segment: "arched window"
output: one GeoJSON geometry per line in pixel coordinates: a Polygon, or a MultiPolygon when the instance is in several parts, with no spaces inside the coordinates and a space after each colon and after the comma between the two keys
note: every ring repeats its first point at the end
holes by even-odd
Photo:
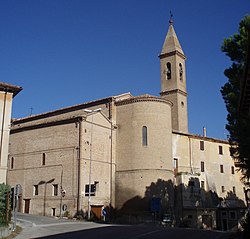
{"type": "Polygon", "coordinates": [[[148,145],[147,138],[147,128],[148,127],[144,126],[142,128],[142,144],[143,146],[147,146],[148,145]]]}
{"type": "Polygon", "coordinates": [[[168,81],[170,78],[171,80],[171,63],[169,62],[167,62],[166,67],[166,73],[168,81]]]}
{"type": "Polygon", "coordinates": [[[44,152],[42,155],[42,165],[45,165],[46,158],[46,154],[44,152]]]}
{"type": "Polygon", "coordinates": [[[179,73],[180,79],[182,82],[183,78],[183,68],[181,63],[179,63],[179,73]]]}

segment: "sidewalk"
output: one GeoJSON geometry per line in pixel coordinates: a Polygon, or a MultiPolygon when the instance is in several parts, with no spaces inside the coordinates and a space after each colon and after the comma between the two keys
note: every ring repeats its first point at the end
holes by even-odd
{"type": "Polygon", "coordinates": [[[54,218],[46,217],[40,217],[40,221],[38,216],[30,216],[32,217],[30,218],[35,217],[35,220],[31,221],[26,219],[18,218],[17,223],[18,226],[22,227],[22,229],[23,229],[21,233],[14,238],[17,239],[21,239],[38,238],[47,236],[52,235],[76,231],[83,230],[100,227],[104,226],[108,226],[106,225],[102,225],[91,222],[83,221],[79,221],[63,219],[54,218]]]}

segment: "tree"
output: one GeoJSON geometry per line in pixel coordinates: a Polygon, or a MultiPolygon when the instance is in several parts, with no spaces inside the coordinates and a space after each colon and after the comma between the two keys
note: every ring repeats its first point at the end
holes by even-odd
{"type": "Polygon", "coordinates": [[[221,50],[229,57],[233,64],[223,72],[228,79],[228,82],[221,88],[221,92],[228,112],[226,128],[229,133],[229,142],[231,146],[230,148],[231,154],[238,164],[243,176],[242,179],[244,183],[248,186],[250,186],[249,180],[250,178],[250,118],[245,117],[239,114],[239,101],[241,89],[240,81],[243,76],[244,70],[246,66],[247,57],[250,53],[248,52],[250,21],[250,16],[246,15],[240,22],[239,27],[239,32],[228,38],[224,40],[221,50]]]}
{"type": "MultiPolygon", "coordinates": [[[[232,36],[224,40],[222,47],[222,51],[231,59],[232,63],[231,67],[224,71],[225,76],[228,78],[228,82],[221,88],[221,92],[227,108],[228,113],[227,118],[228,124],[227,122],[226,128],[229,132],[229,141],[231,146],[230,149],[232,157],[238,162],[243,176],[242,179],[245,184],[250,188],[249,178],[250,180],[250,117],[245,117],[239,113],[239,103],[241,91],[241,86],[240,82],[243,76],[244,71],[247,67],[247,58],[250,54],[248,45],[249,47],[250,35],[249,37],[250,29],[250,16],[248,15],[242,19],[239,25],[239,33],[235,34],[232,36]]],[[[248,213],[247,217],[242,225],[244,229],[243,236],[245,238],[249,238],[250,232],[249,230],[250,226],[250,213],[248,213]]]]}
{"type": "Polygon", "coordinates": [[[10,220],[10,190],[11,192],[10,186],[7,185],[3,183],[1,184],[0,185],[0,225],[3,224],[8,224],[8,223],[10,220]]]}

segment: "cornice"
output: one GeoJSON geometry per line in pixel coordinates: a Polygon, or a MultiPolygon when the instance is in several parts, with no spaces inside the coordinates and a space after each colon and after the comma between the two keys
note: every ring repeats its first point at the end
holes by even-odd
{"type": "Polygon", "coordinates": [[[160,59],[171,56],[177,55],[181,57],[185,60],[187,59],[186,56],[177,50],[169,52],[165,53],[162,53],[158,56],[160,59]]]}
{"type": "Polygon", "coordinates": [[[54,126],[66,124],[76,123],[77,122],[81,122],[84,118],[83,116],[79,116],[77,117],[70,118],[59,120],[53,121],[40,123],[38,124],[25,126],[23,127],[15,126],[11,128],[10,133],[11,134],[17,133],[19,132],[31,130],[43,128],[54,126]]]}
{"type": "Polygon", "coordinates": [[[140,96],[132,97],[128,99],[122,100],[115,102],[115,105],[118,106],[122,105],[131,104],[139,102],[150,102],[150,101],[165,103],[170,105],[171,106],[173,105],[172,102],[169,101],[165,99],[159,97],[147,95],[144,95],[140,96]]]}
{"type": "Polygon", "coordinates": [[[173,90],[168,90],[160,92],[160,94],[161,96],[168,95],[176,93],[179,93],[185,96],[189,95],[185,92],[179,89],[175,89],[173,90]]]}
{"type": "Polygon", "coordinates": [[[112,102],[113,98],[114,97],[107,97],[109,98],[105,98],[80,104],[75,105],[63,108],[52,111],[39,114],[26,117],[17,119],[12,119],[12,124],[15,125],[17,124],[29,122],[35,120],[43,119],[49,117],[55,116],[66,113],[71,112],[78,110],[82,110],[83,109],[100,105],[112,102]]]}
{"type": "Polygon", "coordinates": [[[22,87],[9,84],[2,82],[0,82],[0,91],[6,92],[13,93],[13,97],[14,97],[23,89],[22,87]]]}
{"type": "Polygon", "coordinates": [[[229,144],[229,141],[221,139],[214,138],[202,136],[201,135],[193,134],[182,132],[177,131],[173,130],[172,133],[178,135],[186,136],[190,138],[202,140],[207,141],[214,142],[218,143],[229,144]]]}

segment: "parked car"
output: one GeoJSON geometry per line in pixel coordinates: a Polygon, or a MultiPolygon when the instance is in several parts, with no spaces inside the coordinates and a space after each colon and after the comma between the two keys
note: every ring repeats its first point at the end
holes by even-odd
{"type": "Polygon", "coordinates": [[[164,215],[163,213],[161,224],[164,226],[172,226],[172,218],[170,214],[165,213],[164,215]]]}

